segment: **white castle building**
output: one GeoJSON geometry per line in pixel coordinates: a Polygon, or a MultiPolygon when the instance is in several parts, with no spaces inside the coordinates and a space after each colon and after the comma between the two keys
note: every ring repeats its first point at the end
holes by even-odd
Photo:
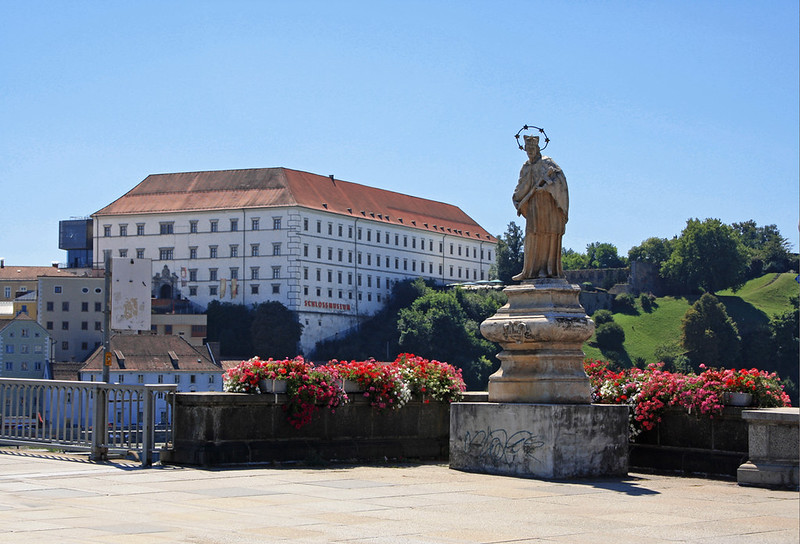
{"type": "Polygon", "coordinates": [[[394,281],[422,277],[444,284],[485,280],[494,261],[497,240],[456,206],[286,168],[268,168],[150,175],[122,197],[93,214],[93,254],[100,268],[106,256],[153,259],[154,296],[164,299],[186,298],[204,308],[213,300],[251,305],[275,299],[297,313],[304,328],[300,349],[308,355],[317,342],[344,332],[383,307],[394,281]]]}

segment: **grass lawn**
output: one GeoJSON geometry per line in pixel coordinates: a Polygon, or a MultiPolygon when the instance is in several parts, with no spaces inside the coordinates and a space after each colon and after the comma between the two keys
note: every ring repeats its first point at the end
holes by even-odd
{"type": "MultiPolygon", "coordinates": [[[[667,297],[657,298],[653,309],[649,314],[637,306],[639,313],[635,315],[615,313],[613,318],[623,329],[625,333],[624,353],[618,357],[623,363],[628,363],[638,357],[644,358],[647,363],[657,362],[654,353],[656,348],[664,343],[680,342],[680,331],[681,321],[687,310],[699,297],[694,296],[685,298],[667,297]]],[[[725,306],[728,313],[737,324],[740,333],[768,323],[769,318],[791,308],[789,297],[798,294],[800,287],[795,280],[795,274],[785,273],[783,274],[769,274],[749,281],[739,290],[735,292],[729,290],[721,291],[716,295],[725,306]]],[[[594,338],[584,345],[584,352],[588,358],[609,359],[600,349],[592,345],[594,338]]]]}

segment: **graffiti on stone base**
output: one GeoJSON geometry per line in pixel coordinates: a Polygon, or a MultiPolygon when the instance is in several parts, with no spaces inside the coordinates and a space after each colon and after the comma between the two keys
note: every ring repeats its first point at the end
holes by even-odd
{"type": "Polygon", "coordinates": [[[544,443],[539,436],[524,430],[510,434],[504,429],[488,429],[466,433],[464,441],[465,451],[483,461],[498,464],[504,463],[510,465],[529,459],[539,462],[535,454],[536,450],[542,447],[544,443]]]}

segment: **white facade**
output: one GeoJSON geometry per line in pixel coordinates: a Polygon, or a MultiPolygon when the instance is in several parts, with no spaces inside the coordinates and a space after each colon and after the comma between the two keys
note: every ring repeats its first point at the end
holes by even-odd
{"type": "Polygon", "coordinates": [[[359,319],[376,313],[384,304],[393,284],[402,279],[421,277],[444,283],[486,280],[494,257],[495,243],[452,234],[392,224],[367,216],[347,216],[294,206],[273,208],[159,213],[96,217],[93,254],[102,260],[108,250],[112,257],[152,258],[154,274],[162,272],[164,265],[180,277],[180,295],[205,308],[212,300],[250,305],[275,300],[297,312],[304,327],[301,350],[309,353],[318,341],[330,338],[356,325],[359,319]]]}

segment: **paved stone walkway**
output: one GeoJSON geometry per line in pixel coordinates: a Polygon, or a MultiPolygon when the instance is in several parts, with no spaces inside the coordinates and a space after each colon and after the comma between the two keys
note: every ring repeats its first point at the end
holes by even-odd
{"type": "Polygon", "coordinates": [[[170,466],[144,469],[131,462],[89,463],[84,457],[8,448],[0,449],[0,542],[5,544],[130,543],[156,543],[177,542],[203,544],[270,542],[386,544],[477,543],[627,543],[631,542],[770,543],[799,543],[799,493],[740,487],[732,482],[635,474],[624,479],[553,482],[457,472],[441,464],[368,466],[296,467],[255,467],[213,470],[170,466]]]}

